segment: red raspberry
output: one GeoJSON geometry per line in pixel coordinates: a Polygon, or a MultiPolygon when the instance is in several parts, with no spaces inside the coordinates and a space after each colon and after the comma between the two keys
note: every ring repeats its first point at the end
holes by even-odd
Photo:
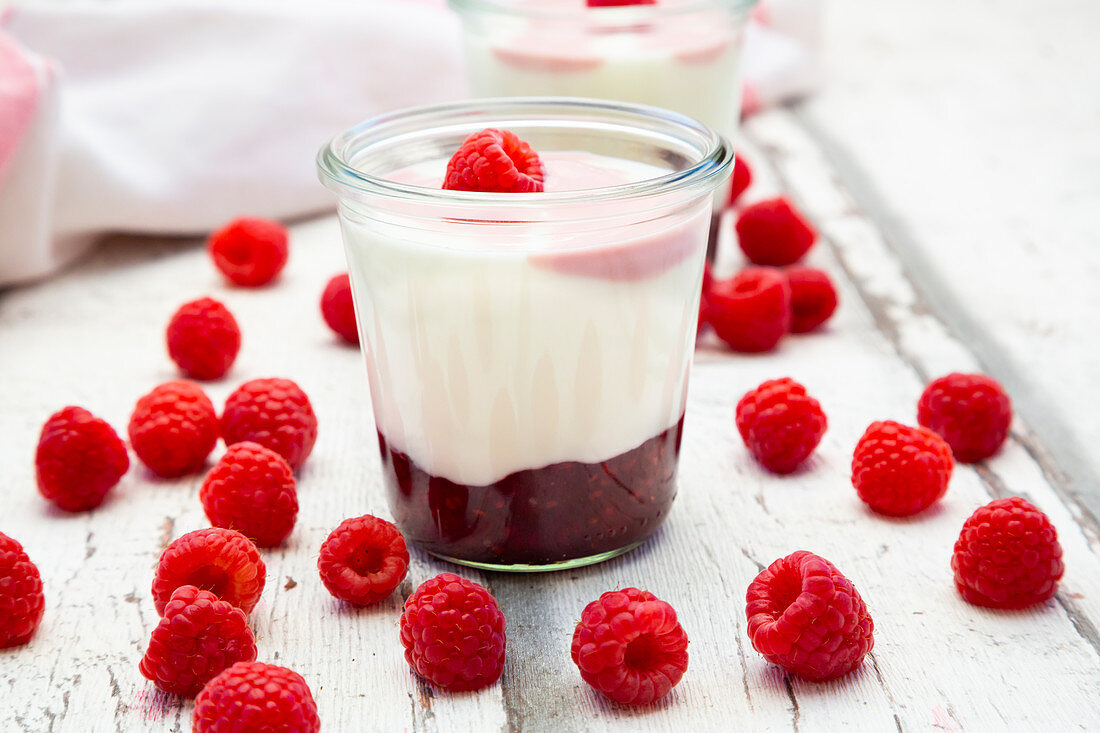
{"type": "Polygon", "coordinates": [[[237,322],[225,306],[216,300],[205,297],[184,304],[175,313],[168,324],[166,336],[169,355],[185,375],[194,379],[209,380],[221,378],[232,365],[240,349],[241,335],[237,322]]]}
{"type": "Polygon", "coordinates": [[[1019,609],[1047,600],[1053,596],[1064,571],[1061,547],[1057,539],[1057,532],[1045,514],[1023,498],[1013,497],[993,501],[977,510],[967,519],[955,544],[951,563],[957,589],[965,600],[979,606],[1008,609],[1019,609]]]}
{"type": "Polygon", "coordinates": [[[863,600],[854,585],[827,560],[807,551],[798,551],[774,562],[757,576],[749,586],[746,597],[747,604],[748,634],[754,648],[770,662],[802,678],[818,681],[840,677],[856,669],[874,646],[874,625],[863,600]]]}
{"type": "Polygon", "coordinates": [[[207,517],[214,526],[237,530],[261,547],[278,546],[291,532],[295,524],[298,508],[295,477],[288,463],[277,453],[256,443],[247,441],[230,445],[226,452],[207,475],[200,490],[200,499],[207,517]]]}
{"type": "Polygon", "coordinates": [[[731,190],[728,205],[733,206],[743,193],[748,189],[752,182],[753,178],[752,172],[750,167],[747,162],[739,151],[735,156],[734,167],[731,179],[731,190]]]}
{"type": "Polygon", "coordinates": [[[73,512],[83,511],[99,506],[110,489],[115,486],[129,468],[129,459],[125,445],[110,425],[80,407],[68,406],[50,416],[42,428],[35,457],[37,486],[42,496],[63,510],[73,512]]]}
{"type": "Polygon", "coordinates": [[[687,635],[679,623],[674,608],[651,593],[634,588],[626,588],[621,590],[606,592],[585,607],[573,634],[571,656],[585,681],[611,700],[628,705],[646,705],[666,696],[682,677],[688,666],[687,635]]]}
{"type": "Polygon", "coordinates": [[[222,436],[227,445],[244,441],[256,442],[282,455],[295,471],[299,469],[311,452],[317,436],[317,420],[307,396],[295,382],[287,379],[268,378],[251,380],[243,384],[227,398],[221,421],[222,436]]]}
{"type": "Polygon", "coordinates": [[[980,461],[995,454],[1007,438],[1012,420],[1011,401],[1001,385],[995,380],[984,375],[953,373],[930,382],[920,398],[918,404],[918,423],[942,436],[951,447],[954,456],[959,462],[970,463],[980,461]]]}
{"type": "Polygon", "coordinates": [[[809,251],[817,236],[812,227],[784,196],[759,202],[746,208],[737,219],[736,229],[740,246],[749,260],[756,265],[784,266],[796,263],[809,251]]]}
{"type": "Polygon", "coordinates": [[[785,272],[791,287],[792,309],[792,320],[791,329],[792,333],[805,333],[815,330],[829,319],[835,311],[838,303],[837,292],[829,276],[819,269],[797,266],[788,268],[785,272]]]}
{"type": "Polygon", "coordinates": [[[404,537],[392,523],[370,515],[346,519],[328,536],[321,549],[317,566],[323,583],[333,596],[357,605],[368,605],[386,599],[405,577],[408,569],[409,557],[404,537]]]}
{"type": "Polygon", "coordinates": [[[220,673],[205,686],[197,697],[192,719],[192,733],[251,733],[259,730],[268,733],[317,733],[321,729],[316,704],[307,683],[298,673],[283,667],[257,662],[239,662],[220,673]]]}
{"type": "Polygon", "coordinates": [[[243,286],[259,286],[266,285],[277,277],[287,262],[288,254],[288,238],[286,229],[279,222],[257,218],[239,218],[212,234],[209,239],[208,248],[215,265],[231,282],[243,286]]]}
{"type": "Polygon", "coordinates": [[[441,688],[453,691],[477,690],[490,685],[499,679],[503,670],[505,651],[505,619],[492,595],[481,585],[450,573],[443,573],[425,582],[406,600],[400,622],[400,637],[407,661],[417,674],[441,688]]]}
{"type": "Polygon", "coordinates": [[[809,457],[819,443],[827,428],[827,419],[818,401],[808,395],[804,386],[789,378],[766,381],[745,394],[736,406],[736,425],[750,453],[771,472],[782,474],[791,473],[809,457]]]}
{"type": "Polygon", "coordinates": [[[148,648],[139,665],[141,673],[163,691],[192,698],[216,675],[237,662],[255,660],[257,652],[254,637],[241,610],[211,593],[192,586],[182,586],[173,593],[164,610],[163,617],[152,633],[148,648]]]}
{"type": "Polygon", "coordinates": [[[879,421],[871,424],[857,443],[852,460],[852,482],[862,500],[875,511],[889,516],[907,516],[920,512],[941,498],[946,492],[954,464],[950,448],[937,434],[924,428],[906,426],[893,421],[879,421]]]}
{"type": "Polygon", "coordinates": [[[529,144],[521,140],[513,133],[506,130],[486,129],[468,136],[448,162],[443,189],[490,192],[543,192],[544,171],[542,163],[529,144]]]}
{"type": "Polygon", "coordinates": [[[174,540],[165,550],[160,557],[152,585],[152,594],[157,612],[162,615],[171,596],[178,587],[190,585],[207,591],[249,614],[260,598],[266,580],[266,568],[253,543],[237,531],[220,528],[208,528],[190,532],[174,540]]]}
{"type": "Polygon", "coordinates": [[[747,268],[731,279],[714,283],[705,298],[705,318],[721,339],[737,352],[762,352],[774,349],[790,328],[790,287],[785,276],[780,271],[769,268],[747,268]]]}
{"type": "Polygon", "coordinates": [[[196,383],[185,381],[171,381],[155,387],[152,391],[139,399],[130,419],[128,430],[131,446],[140,460],[155,473],[163,477],[176,477],[199,470],[216,444],[219,431],[218,421],[213,404],[201,388],[196,383]]]}
{"type": "Polygon", "coordinates": [[[0,649],[26,644],[33,636],[42,618],[44,610],[43,588],[38,569],[17,541],[0,532],[0,649]]]}
{"type": "Polygon", "coordinates": [[[350,344],[359,344],[359,338],[350,284],[349,275],[345,273],[332,277],[323,292],[321,300],[321,311],[326,324],[345,341],[350,344]]]}

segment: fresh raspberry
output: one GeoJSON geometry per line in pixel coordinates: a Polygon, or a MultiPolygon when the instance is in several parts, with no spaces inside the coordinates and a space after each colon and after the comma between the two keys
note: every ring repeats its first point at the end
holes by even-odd
{"type": "Polygon", "coordinates": [[[175,590],[164,609],[163,617],[152,633],[148,648],[139,665],[140,672],[162,691],[192,698],[216,675],[237,662],[255,660],[257,652],[253,634],[247,624],[244,612],[209,592],[187,585],[175,590]]]}
{"type": "Polygon", "coordinates": [[[756,265],[786,266],[798,261],[809,251],[817,236],[812,227],[784,196],[762,201],[749,206],[742,211],[736,222],[736,229],[740,246],[749,260],[756,265]]]}
{"type": "Polygon", "coordinates": [[[20,543],[0,532],[0,649],[26,644],[33,636],[43,616],[44,606],[43,588],[38,569],[25,552],[20,543]]]}
{"type": "Polygon", "coordinates": [[[350,283],[349,275],[345,273],[333,277],[326,286],[323,292],[321,300],[321,311],[326,324],[345,341],[350,344],[359,344],[359,338],[350,283]]]}
{"type": "Polygon", "coordinates": [[[208,591],[248,614],[258,602],[265,584],[266,568],[253,543],[237,531],[220,528],[209,528],[189,532],[176,539],[165,549],[159,560],[152,585],[152,594],[157,612],[162,615],[173,592],[181,586],[189,585],[208,591]]]}
{"type": "Polygon", "coordinates": [[[979,606],[1007,609],[1019,609],[1047,600],[1053,596],[1064,571],[1062,552],[1055,528],[1045,514],[1023,498],[1012,497],[993,501],[977,510],[967,519],[955,544],[951,563],[957,589],[965,600],[979,606]]]}
{"type": "Polygon", "coordinates": [[[506,130],[486,129],[468,136],[448,162],[443,189],[490,192],[512,192],[519,193],[543,191],[544,172],[542,163],[529,144],[521,140],[513,133],[506,130]]]}
{"type": "Polygon", "coordinates": [[[409,556],[404,538],[394,524],[371,515],[346,519],[330,534],[322,546],[317,566],[323,583],[333,596],[357,605],[368,605],[386,599],[404,578],[408,570],[409,556]]]}
{"type": "Polygon", "coordinates": [[[239,218],[209,236],[208,248],[215,265],[231,282],[243,286],[259,286],[266,285],[277,277],[287,262],[288,254],[288,238],[286,229],[279,222],[257,218],[239,218]]]}
{"type": "Polygon", "coordinates": [[[183,304],[173,315],[167,327],[166,337],[169,355],[185,375],[193,379],[206,380],[218,379],[228,371],[237,356],[241,343],[241,333],[235,318],[224,305],[207,297],[183,304]]]}
{"type": "Polygon", "coordinates": [[[316,704],[306,681],[297,673],[284,667],[258,662],[238,662],[214,677],[202,690],[196,699],[192,720],[192,733],[253,733],[261,730],[267,733],[316,733],[321,730],[316,704]]]}
{"type": "Polygon", "coordinates": [[[984,375],[952,373],[935,380],[928,385],[918,401],[918,423],[942,436],[951,447],[954,456],[959,462],[970,463],[980,461],[995,454],[1007,439],[1012,420],[1012,408],[1010,399],[998,381],[984,375]]]}
{"type": "Polygon", "coordinates": [[[829,319],[837,309],[838,301],[836,289],[828,275],[819,269],[796,266],[785,270],[791,289],[792,322],[791,327],[792,333],[805,333],[815,330],[829,319]]]}
{"type": "Polygon", "coordinates": [[[232,444],[204,479],[199,496],[206,515],[214,526],[237,530],[263,548],[277,546],[289,535],[295,524],[298,508],[295,477],[288,463],[277,453],[257,443],[247,441],[232,444]]]}
{"type": "Polygon", "coordinates": [[[587,7],[605,7],[655,4],[657,0],[586,0],[587,7]]]}
{"type": "Polygon", "coordinates": [[[860,498],[875,511],[889,516],[907,516],[920,512],[941,498],[946,492],[954,464],[950,448],[936,433],[921,427],[906,426],[893,421],[878,421],[871,424],[857,443],[852,460],[852,482],[860,498]]]}
{"type": "Polygon", "coordinates": [[[129,468],[129,458],[124,443],[107,423],[80,407],[68,406],[50,416],[44,425],[40,434],[35,460],[37,485],[42,496],[63,510],[73,512],[83,511],[99,506],[110,489],[115,486],[129,468]]]}
{"type": "Polygon", "coordinates": [[[219,432],[218,421],[213,404],[202,389],[196,383],[185,381],[172,381],[160,385],[139,399],[129,421],[128,432],[132,448],[140,460],[155,473],[163,477],[176,477],[199,470],[216,444],[219,432]]]}
{"type": "Polygon", "coordinates": [[[287,379],[267,378],[251,380],[241,385],[227,400],[221,419],[222,436],[227,445],[244,441],[256,442],[282,455],[296,472],[311,453],[317,434],[317,420],[307,396],[296,383],[287,379]]]}
{"type": "Polygon", "coordinates": [[[575,628],[570,653],[584,681],[610,699],[625,705],[647,705],[667,695],[680,680],[688,666],[688,639],[672,606],[648,592],[633,587],[607,592],[585,607],[575,628]]]}
{"type": "Polygon", "coordinates": [[[863,600],[853,584],[827,560],[807,551],[797,551],[774,562],[753,580],[746,594],[749,637],[754,648],[770,662],[802,678],[818,681],[840,677],[856,669],[874,646],[873,633],[874,625],[863,600]]]}
{"type": "Polygon", "coordinates": [[[734,205],[743,193],[748,189],[752,182],[753,178],[752,172],[750,167],[747,162],[739,151],[735,156],[734,167],[731,179],[731,185],[730,196],[728,202],[729,207],[734,205]]]}
{"type": "Polygon", "coordinates": [[[807,394],[805,387],[789,378],[766,381],[745,394],[736,406],[736,425],[750,453],[770,471],[780,474],[791,473],[809,457],[819,443],[827,428],[827,419],[818,401],[807,394]]]}
{"type": "Polygon", "coordinates": [[[502,675],[505,652],[505,619],[492,595],[481,585],[450,573],[443,573],[425,582],[406,600],[400,622],[400,637],[407,661],[417,674],[441,688],[453,691],[466,691],[480,689],[493,683],[502,675]]]}
{"type": "Polygon", "coordinates": [[[791,308],[790,286],[781,271],[770,268],[747,268],[731,279],[714,283],[705,298],[705,313],[707,321],[723,341],[737,352],[762,352],[774,349],[790,328],[791,308]]]}

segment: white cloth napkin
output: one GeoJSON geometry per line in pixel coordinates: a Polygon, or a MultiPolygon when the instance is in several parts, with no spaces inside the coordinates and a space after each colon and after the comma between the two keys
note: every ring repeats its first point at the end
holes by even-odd
{"type": "MultiPolygon", "coordinates": [[[[47,275],[85,251],[99,234],[115,231],[173,234],[202,234],[241,214],[289,219],[331,208],[333,199],[316,181],[313,158],[318,147],[334,133],[382,111],[462,97],[467,93],[462,69],[459,21],[439,0],[364,0],[338,5],[311,3],[248,5],[188,0],[136,4],[122,0],[91,5],[15,8],[0,16],[0,286],[47,275]]],[[[817,0],[769,0],[757,11],[746,39],[746,100],[749,110],[803,93],[816,82],[817,0]]]]}

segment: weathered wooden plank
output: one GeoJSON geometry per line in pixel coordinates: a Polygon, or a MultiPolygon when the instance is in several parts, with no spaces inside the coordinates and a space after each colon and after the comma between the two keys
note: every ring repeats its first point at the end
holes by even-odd
{"type": "Polygon", "coordinates": [[[836,0],[825,15],[827,85],[798,112],[863,205],[873,207],[907,267],[920,278],[926,298],[987,365],[995,367],[1033,427],[1042,433],[1081,503],[1100,516],[1100,454],[1091,448],[1100,442],[1100,412],[1081,408],[1100,399],[1094,376],[1100,368],[1100,351],[1093,347],[1100,310],[1095,284],[1100,274],[1100,208],[1095,204],[1100,187],[1100,65],[1095,61],[1094,29],[1100,25],[1100,5],[1078,0],[1060,0],[1044,4],[1040,21],[1029,3],[1017,0],[997,4],[940,0],[896,7],[853,0],[836,0]]]}
{"type": "MultiPolygon", "coordinates": [[[[768,149],[770,159],[776,163],[782,183],[819,222],[840,265],[853,282],[879,330],[921,385],[929,379],[952,370],[981,370],[981,365],[944,323],[929,312],[928,306],[875,226],[836,182],[836,175],[819,148],[792,116],[779,112],[748,127],[753,138],[768,149]]],[[[1061,529],[1068,563],[1083,557],[1084,567],[1067,575],[1055,604],[1078,634],[1082,661],[1095,660],[1100,644],[1093,619],[1100,610],[1095,604],[1095,593],[1089,593],[1093,578],[1098,525],[1085,507],[1072,503],[1072,496],[1051,484],[1053,466],[1046,462],[1045,451],[1026,425],[1018,420],[1011,443],[1001,455],[976,470],[968,469],[988,497],[1022,494],[1046,509],[1061,529]]],[[[1016,688],[1032,685],[1029,676],[1018,680],[1007,678],[981,693],[994,699],[1003,694],[1003,704],[989,711],[1006,715],[1006,705],[1028,715],[1016,688]]],[[[1023,625],[1009,625],[1010,637],[1047,634],[1028,617],[1023,625]]],[[[1080,676],[1082,698],[1095,703],[1100,692],[1094,677],[1080,676]]],[[[1054,721],[1060,712],[1041,705],[1032,720],[1036,724],[1054,721]]],[[[997,614],[986,611],[978,615],[1016,620],[1028,614],[997,614]]],[[[917,387],[907,411],[896,418],[912,420],[917,387]]],[[[985,629],[994,646],[1005,643],[995,634],[1002,629],[985,629]]],[[[949,498],[956,494],[962,476],[956,476],[949,498]]],[[[974,650],[975,658],[990,652],[985,645],[974,650]]],[[[1075,723],[1071,713],[1062,720],[1068,729],[1075,723]]],[[[987,669],[1003,669],[992,658],[987,669]]],[[[945,545],[944,563],[949,556],[950,545],[945,545]]],[[[961,610],[976,610],[959,603],[961,610]]]]}

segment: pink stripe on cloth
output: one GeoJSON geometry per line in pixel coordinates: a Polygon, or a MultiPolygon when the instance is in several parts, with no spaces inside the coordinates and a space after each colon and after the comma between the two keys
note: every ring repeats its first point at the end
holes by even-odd
{"type": "MultiPolygon", "coordinates": [[[[0,28],[0,176],[1,178],[19,148],[20,143],[32,120],[38,106],[39,84],[35,68],[23,48],[0,28]]],[[[0,17],[0,24],[6,18],[0,17]]]]}
{"type": "Polygon", "coordinates": [[[748,82],[743,83],[741,109],[742,118],[760,111],[762,105],[760,97],[755,86],[748,82]]]}
{"type": "Polygon", "coordinates": [[[755,22],[765,26],[771,25],[771,15],[770,8],[766,0],[761,0],[761,2],[754,7],[750,17],[755,22]]]}

